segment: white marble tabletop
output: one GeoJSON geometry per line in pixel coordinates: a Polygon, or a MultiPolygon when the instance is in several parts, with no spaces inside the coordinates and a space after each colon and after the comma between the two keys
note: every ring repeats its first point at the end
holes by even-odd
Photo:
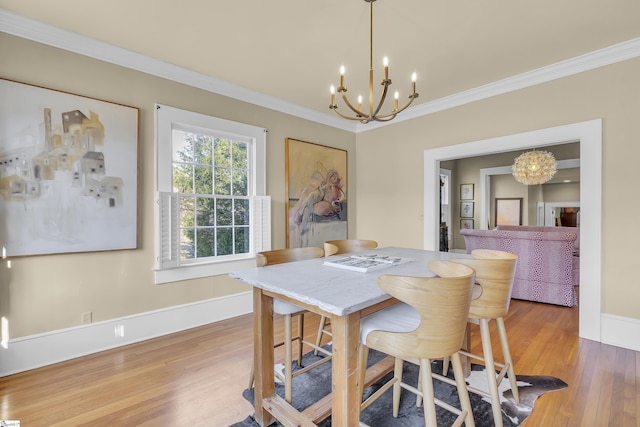
{"type": "Polygon", "coordinates": [[[426,277],[435,276],[426,268],[429,261],[437,259],[443,260],[470,257],[465,254],[392,247],[364,251],[356,254],[375,254],[414,259],[414,261],[364,273],[351,271],[324,265],[325,260],[347,256],[345,254],[324,258],[319,258],[231,272],[230,277],[260,288],[315,306],[327,312],[342,316],[370,306],[389,298],[389,296],[377,286],[377,277],[387,274],[426,277]]]}

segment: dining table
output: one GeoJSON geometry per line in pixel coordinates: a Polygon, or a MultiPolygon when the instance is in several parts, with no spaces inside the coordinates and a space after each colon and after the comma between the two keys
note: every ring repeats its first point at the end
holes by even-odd
{"type": "MultiPolygon", "coordinates": [[[[361,397],[359,383],[360,379],[358,357],[361,318],[396,302],[393,298],[378,287],[377,278],[385,274],[425,277],[435,276],[427,267],[430,261],[470,257],[461,253],[442,252],[398,247],[384,247],[352,254],[344,254],[248,269],[231,272],[228,276],[253,286],[255,388],[254,393],[255,421],[263,427],[269,426],[277,419],[283,426],[313,426],[330,415],[332,427],[351,427],[359,425],[361,397]],[[306,310],[329,318],[332,330],[331,355],[332,392],[309,407],[299,410],[295,408],[276,393],[274,377],[274,349],[273,298],[281,299],[297,305],[306,310]],[[365,256],[402,258],[410,261],[367,272],[353,271],[325,264],[325,262],[351,256],[365,256]]],[[[393,368],[388,359],[377,368],[367,368],[366,385],[393,368]]]]}

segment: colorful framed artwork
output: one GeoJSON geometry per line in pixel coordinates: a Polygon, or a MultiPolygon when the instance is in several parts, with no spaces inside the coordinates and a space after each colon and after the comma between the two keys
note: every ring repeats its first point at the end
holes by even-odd
{"type": "Polygon", "coordinates": [[[8,256],[17,256],[129,249],[137,248],[137,203],[138,169],[137,165],[139,113],[137,108],[8,80],[0,79],[0,154],[0,245],[8,256]]]}
{"type": "Polygon", "coordinates": [[[285,142],[285,189],[287,197],[287,248],[314,246],[323,247],[324,241],[329,240],[347,239],[347,151],[318,144],[287,138],[285,142]]]}
{"type": "Polygon", "coordinates": [[[460,217],[463,218],[474,218],[474,202],[461,202],[460,205],[460,217]]]}
{"type": "Polygon", "coordinates": [[[473,200],[474,198],[474,184],[470,183],[472,184],[460,184],[460,199],[463,200],[473,200]]]}
{"type": "Polygon", "coordinates": [[[500,225],[522,225],[522,212],[523,198],[495,198],[495,226],[500,225]]]}

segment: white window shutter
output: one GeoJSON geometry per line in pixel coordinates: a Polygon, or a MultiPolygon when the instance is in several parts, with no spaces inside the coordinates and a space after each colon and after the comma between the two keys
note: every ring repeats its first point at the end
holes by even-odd
{"type": "Polygon", "coordinates": [[[159,192],[158,195],[160,228],[159,237],[159,252],[157,255],[157,269],[164,269],[178,267],[180,263],[179,232],[179,197],[176,193],[168,192],[159,192]]]}
{"type": "Polygon", "coordinates": [[[255,254],[262,251],[271,250],[271,223],[270,196],[255,196],[250,198],[251,204],[253,240],[253,247],[251,252],[255,254]]]}

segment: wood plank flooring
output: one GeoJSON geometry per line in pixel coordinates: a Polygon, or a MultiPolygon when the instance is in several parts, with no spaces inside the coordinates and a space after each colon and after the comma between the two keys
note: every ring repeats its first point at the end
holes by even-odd
{"type": "MultiPolygon", "coordinates": [[[[253,413],[253,407],[240,396],[247,385],[252,355],[252,317],[248,315],[6,377],[0,378],[0,420],[20,420],[23,427],[84,426],[227,426],[253,413]]],[[[538,426],[640,427],[640,353],[577,338],[578,309],[513,300],[506,322],[516,373],[557,376],[569,384],[567,389],[549,393],[538,399],[533,414],[523,425],[527,427],[538,426]]],[[[316,315],[306,315],[306,336],[314,337],[319,319],[316,315]]],[[[474,352],[480,348],[479,331],[472,328],[471,343],[474,352]]],[[[276,321],[276,334],[282,335],[281,321],[276,321]]],[[[280,361],[283,355],[277,352],[276,357],[280,361]]],[[[497,360],[502,356],[496,351],[497,360]]]]}

